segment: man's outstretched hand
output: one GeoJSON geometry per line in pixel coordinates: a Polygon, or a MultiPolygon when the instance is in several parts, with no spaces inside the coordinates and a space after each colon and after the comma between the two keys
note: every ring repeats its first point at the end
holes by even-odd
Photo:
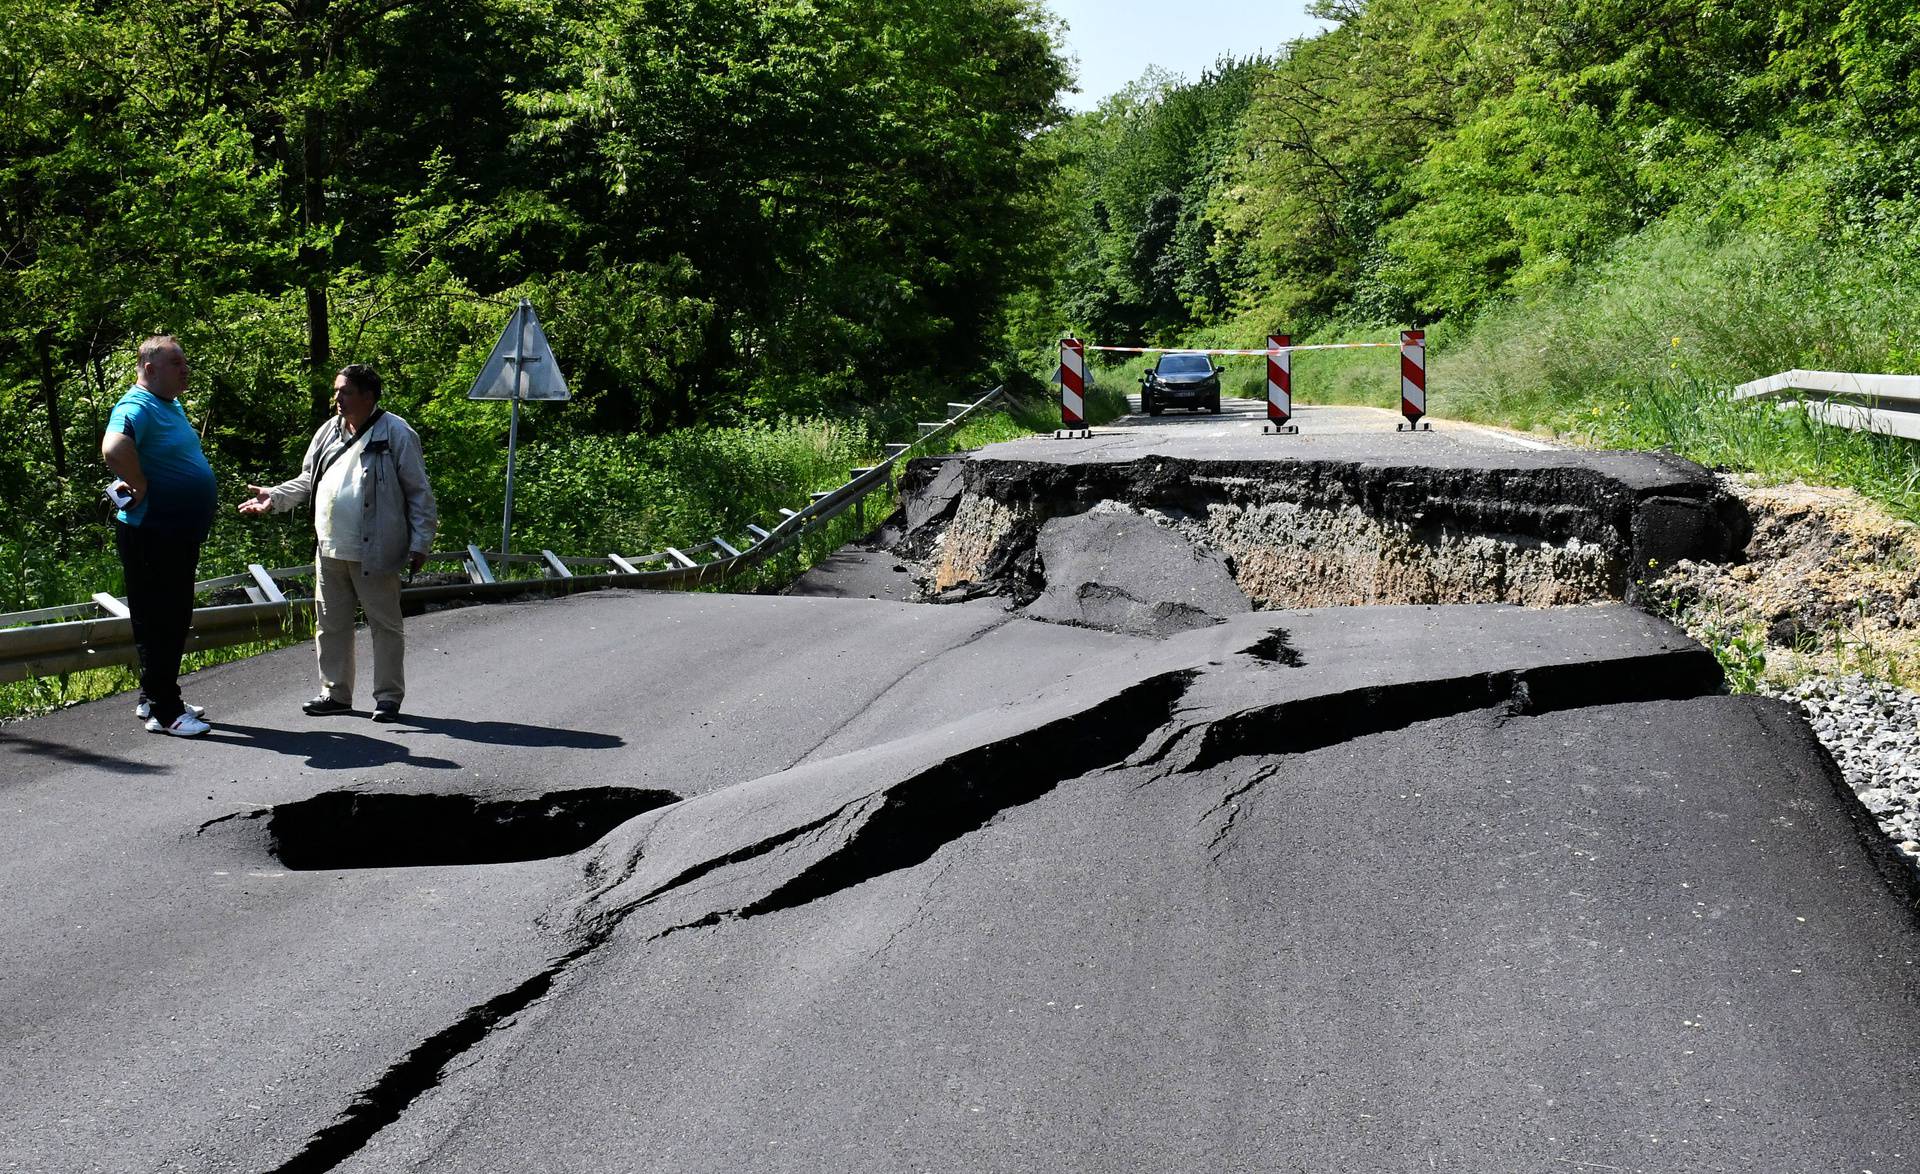
{"type": "Polygon", "coordinates": [[[267,489],[250,484],[246,487],[252,495],[238,504],[238,511],[243,514],[257,515],[269,512],[271,508],[271,495],[267,489]]]}

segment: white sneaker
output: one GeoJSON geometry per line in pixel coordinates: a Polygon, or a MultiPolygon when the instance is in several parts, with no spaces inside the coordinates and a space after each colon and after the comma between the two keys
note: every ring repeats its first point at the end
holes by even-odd
{"type": "MultiPolygon", "coordinates": [[[[151,706],[149,701],[143,699],[137,704],[134,712],[138,719],[145,720],[151,717],[151,706]]],[[[183,703],[187,712],[198,718],[204,718],[206,710],[202,707],[189,703],[183,703]]]]}
{"type": "Polygon", "coordinates": [[[204,734],[210,729],[210,725],[202,720],[189,709],[170,723],[162,724],[158,718],[149,717],[146,722],[146,729],[150,732],[167,734],[180,737],[189,737],[204,734]]]}

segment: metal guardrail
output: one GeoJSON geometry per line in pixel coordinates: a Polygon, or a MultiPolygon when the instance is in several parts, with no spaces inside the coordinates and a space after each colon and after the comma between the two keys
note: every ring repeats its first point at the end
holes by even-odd
{"type": "Polygon", "coordinates": [[[1735,399],[1771,398],[1800,400],[1811,418],[1840,427],[1920,440],[1920,376],[1800,370],[1796,369],[1739,385],[1734,392],[1735,399]]]}
{"type": "MultiPolygon", "coordinates": [[[[490,601],[609,588],[684,589],[722,582],[781,553],[890,482],[894,467],[916,448],[952,433],[966,420],[1002,399],[1004,388],[998,386],[971,404],[948,403],[949,418],[937,424],[919,424],[919,437],[910,444],[887,444],[885,457],[875,465],[851,470],[850,480],[835,489],[817,494],[800,510],[781,510],[781,519],[769,529],[749,524],[749,539],[736,543],[718,535],[702,544],[630,557],[612,553],[602,557],[560,556],[551,551],[502,557],[470,545],[462,552],[432,553],[429,563],[463,563],[468,582],[403,587],[402,605],[457,601],[490,601]],[[541,577],[502,580],[494,570],[500,563],[540,565],[541,577]]],[[[0,615],[0,683],[137,661],[125,600],[101,592],[87,602],[0,615]]],[[[196,593],[239,589],[250,602],[196,608],[187,643],[187,651],[232,645],[278,636],[293,613],[313,607],[310,599],[288,599],[280,589],[280,580],[314,575],[313,566],[269,569],[256,564],[243,573],[196,583],[196,593]]]]}

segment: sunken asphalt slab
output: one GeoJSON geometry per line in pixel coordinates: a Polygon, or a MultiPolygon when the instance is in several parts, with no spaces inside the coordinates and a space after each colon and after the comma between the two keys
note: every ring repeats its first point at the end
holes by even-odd
{"type": "Polygon", "coordinates": [[[140,734],[119,698],[4,729],[8,954],[0,979],[10,1094],[0,1109],[0,1170],[541,1170],[1336,1168],[1544,1169],[1579,1161],[1632,1169],[1899,1169],[1911,1166],[1920,945],[1912,908],[1801,723],[1772,703],[1711,696],[1712,663],[1671,627],[1625,608],[1408,607],[1255,613],[1158,642],[1035,623],[983,606],[932,608],[875,601],[605,593],[540,604],[439,613],[410,622],[414,726],[298,717],[310,660],[297,648],[192,677],[222,739],[187,743],[140,734]],[[593,784],[669,789],[690,798],[630,820],[578,855],[518,864],[293,872],[277,866],[251,812],[337,788],[507,796],[593,784]]]}

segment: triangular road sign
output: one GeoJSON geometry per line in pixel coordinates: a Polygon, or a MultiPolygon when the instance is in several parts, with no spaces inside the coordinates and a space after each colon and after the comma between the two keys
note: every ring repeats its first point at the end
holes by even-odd
{"type": "Polygon", "coordinates": [[[468,395],[469,400],[492,400],[565,401],[571,397],[547,339],[529,302],[523,298],[516,307],[511,318],[468,395]]]}

